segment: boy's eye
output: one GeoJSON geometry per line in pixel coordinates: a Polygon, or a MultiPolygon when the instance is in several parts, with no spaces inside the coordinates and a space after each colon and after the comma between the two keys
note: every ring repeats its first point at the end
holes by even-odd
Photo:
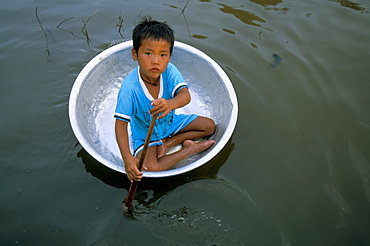
{"type": "Polygon", "coordinates": [[[147,55],[151,55],[151,53],[149,52],[144,53],[147,55]]]}
{"type": "Polygon", "coordinates": [[[161,54],[161,57],[166,57],[168,55],[166,54],[161,54]]]}

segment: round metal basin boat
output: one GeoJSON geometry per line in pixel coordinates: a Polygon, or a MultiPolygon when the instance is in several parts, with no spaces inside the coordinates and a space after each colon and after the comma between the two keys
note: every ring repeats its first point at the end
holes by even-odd
{"type": "MultiPolygon", "coordinates": [[[[96,160],[106,166],[119,172],[125,173],[124,164],[116,141],[114,129],[115,122],[114,115],[116,100],[120,86],[125,77],[137,66],[137,62],[131,58],[132,41],[127,41],[109,48],[96,56],[84,67],[76,79],[71,91],[69,102],[69,114],[71,126],[76,137],[83,148],[96,160]]],[[[199,50],[186,44],[176,41],[171,61],[179,70],[188,85],[192,98],[191,102],[181,109],[177,109],[179,113],[193,113],[212,118],[217,126],[216,132],[210,137],[217,142],[211,148],[203,152],[189,157],[178,164],[173,169],[157,172],[144,172],[144,177],[166,177],[181,174],[187,172],[205,164],[219,153],[231,137],[236,124],[238,111],[237,98],[233,87],[228,77],[219,65],[208,56],[199,50]]],[[[172,152],[181,146],[175,146],[172,152]]]]}

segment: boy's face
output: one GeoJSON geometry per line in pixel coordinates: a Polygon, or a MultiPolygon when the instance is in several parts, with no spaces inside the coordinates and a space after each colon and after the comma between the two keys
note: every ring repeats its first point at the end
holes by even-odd
{"type": "Polygon", "coordinates": [[[149,39],[143,39],[142,43],[137,52],[132,48],[132,58],[137,61],[140,67],[140,73],[142,77],[145,81],[153,83],[157,81],[158,77],[165,71],[170,60],[170,45],[167,41],[163,40],[156,41],[149,39]]]}

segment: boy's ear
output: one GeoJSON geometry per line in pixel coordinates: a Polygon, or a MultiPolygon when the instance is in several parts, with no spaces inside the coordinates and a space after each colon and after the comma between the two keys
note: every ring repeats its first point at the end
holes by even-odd
{"type": "Polygon", "coordinates": [[[137,61],[137,53],[133,47],[132,49],[132,59],[136,61],[137,61]]]}

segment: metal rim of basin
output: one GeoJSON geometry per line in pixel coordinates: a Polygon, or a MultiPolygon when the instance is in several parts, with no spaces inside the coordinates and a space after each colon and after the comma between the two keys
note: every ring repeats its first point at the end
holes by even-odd
{"type": "MultiPolygon", "coordinates": [[[[187,165],[181,167],[159,172],[144,172],[144,177],[167,177],[182,174],[201,166],[209,161],[219,153],[230,139],[236,126],[238,111],[237,97],[231,82],[226,74],[220,66],[216,62],[203,52],[191,46],[181,42],[175,41],[174,49],[178,49],[189,52],[207,62],[218,76],[226,89],[230,101],[232,106],[230,116],[230,118],[227,123],[227,126],[222,136],[212,148],[202,157],[187,165]]],[[[102,164],[116,171],[125,173],[124,169],[120,168],[117,168],[117,164],[106,158],[97,151],[88,140],[80,129],[78,122],[78,116],[76,109],[78,103],[81,90],[85,81],[98,64],[111,55],[126,49],[132,49],[132,41],[127,41],[111,47],[105,50],[93,58],[81,71],[75,81],[70,94],[69,105],[69,116],[72,129],[77,139],[83,148],[95,159],[102,164]]]]}

